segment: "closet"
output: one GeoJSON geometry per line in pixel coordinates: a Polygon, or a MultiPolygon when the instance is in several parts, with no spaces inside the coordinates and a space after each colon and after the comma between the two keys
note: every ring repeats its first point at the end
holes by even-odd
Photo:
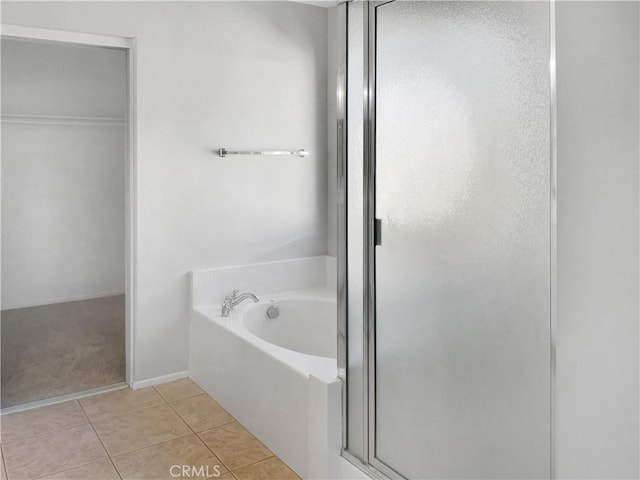
{"type": "Polygon", "coordinates": [[[3,38],[1,45],[2,141],[1,280],[1,323],[2,335],[1,406],[3,410],[121,383],[125,380],[125,274],[127,57],[124,50],[59,43],[3,38]]]}

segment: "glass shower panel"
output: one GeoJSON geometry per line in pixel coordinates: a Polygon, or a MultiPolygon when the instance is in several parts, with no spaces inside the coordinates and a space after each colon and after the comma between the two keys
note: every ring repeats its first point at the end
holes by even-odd
{"type": "Polygon", "coordinates": [[[543,2],[393,2],[374,6],[376,43],[376,217],[382,220],[382,237],[375,256],[376,301],[375,458],[407,478],[536,478],[550,478],[550,137],[549,3],[543,2]]]}
{"type": "Polygon", "coordinates": [[[348,254],[347,258],[348,292],[347,310],[348,322],[348,343],[347,420],[347,439],[346,446],[350,452],[364,460],[364,424],[365,416],[364,399],[363,327],[363,298],[364,294],[363,275],[363,227],[364,223],[363,212],[364,199],[363,154],[363,79],[364,6],[365,2],[352,2],[347,5],[347,49],[348,53],[347,70],[347,112],[347,128],[349,135],[347,145],[347,226],[348,254]]]}

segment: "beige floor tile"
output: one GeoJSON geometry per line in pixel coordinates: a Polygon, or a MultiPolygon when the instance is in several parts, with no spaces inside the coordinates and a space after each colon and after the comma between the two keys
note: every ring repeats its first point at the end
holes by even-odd
{"type": "Polygon", "coordinates": [[[3,444],[35,435],[53,431],[72,426],[80,425],[88,423],[88,419],[84,413],[76,400],[61,403],[10,414],[3,416],[0,421],[2,438],[3,444]]]}
{"type": "Polygon", "coordinates": [[[300,477],[283,462],[275,456],[256,463],[237,469],[233,473],[238,480],[300,480],[300,477]]]}
{"type": "Polygon", "coordinates": [[[41,478],[40,480],[120,480],[120,477],[114,468],[110,460],[107,459],[78,467],[41,478]]]}
{"type": "Polygon", "coordinates": [[[179,477],[190,478],[206,478],[218,476],[228,471],[223,464],[210,451],[196,435],[192,434],[158,445],[134,451],[127,454],[116,456],[113,459],[123,479],[147,479],[151,480],[170,479],[179,477]],[[182,473],[181,471],[182,465],[188,469],[182,473]]]}
{"type": "Polygon", "coordinates": [[[168,441],[191,433],[190,429],[167,404],[145,409],[93,423],[95,429],[110,455],[117,455],[168,441]]]}
{"type": "Polygon", "coordinates": [[[93,422],[104,420],[108,418],[151,407],[161,405],[166,403],[152,387],[137,390],[133,390],[126,388],[80,399],[81,404],[89,418],[93,422]]]}
{"type": "Polygon", "coordinates": [[[205,394],[177,401],[171,405],[186,423],[190,425],[196,432],[202,431],[228,423],[235,421],[233,417],[216,402],[206,394],[205,394]]]}
{"type": "Polygon", "coordinates": [[[271,452],[258,440],[248,431],[238,423],[234,422],[199,433],[200,438],[205,442],[222,462],[231,470],[266,458],[272,456],[271,452]]]}
{"type": "Polygon", "coordinates": [[[198,395],[204,393],[192,380],[188,378],[178,380],[160,385],[154,387],[162,397],[169,402],[172,402],[198,395]]]}
{"type": "Polygon", "coordinates": [[[216,478],[218,479],[215,480],[236,480],[236,479],[231,472],[230,472],[223,474],[216,478]]]}
{"type": "Polygon", "coordinates": [[[1,464],[0,475],[0,479],[2,480],[6,480],[7,478],[6,470],[4,462],[4,456],[0,450],[0,454],[2,465],[1,464]]]}
{"type": "Polygon", "coordinates": [[[3,448],[8,476],[11,479],[22,479],[35,478],[66,470],[108,457],[91,425],[82,425],[40,435],[5,444],[3,448]]]}

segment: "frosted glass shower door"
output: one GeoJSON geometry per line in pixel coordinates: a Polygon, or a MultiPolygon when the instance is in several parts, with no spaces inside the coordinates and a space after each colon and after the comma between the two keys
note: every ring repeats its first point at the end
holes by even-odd
{"type": "Polygon", "coordinates": [[[381,220],[381,244],[375,248],[375,380],[375,406],[374,460],[408,478],[459,479],[550,478],[550,287],[551,278],[550,215],[550,140],[549,3],[543,2],[397,1],[370,7],[371,27],[375,36],[375,190],[375,217],[381,220]]]}

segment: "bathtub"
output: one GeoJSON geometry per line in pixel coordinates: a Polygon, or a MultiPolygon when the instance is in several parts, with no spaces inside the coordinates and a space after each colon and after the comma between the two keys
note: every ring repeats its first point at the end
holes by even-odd
{"type": "Polygon", "coordinates": [[[246,330],[253,336],[254,341],[261,344],[277,357],[282,354],[287,356],[285,361],[291,361],[293,366],[308,365],[303,368],[304,373],[324,372],[335,377],[336,369],[337,344],[336,303],[334,292],[319,289],[315,291],[271,295],[257,304],[246,303],[238,312],[242,318],[240,322],[228,322],[230,328],[246,330]],[[277,307],[280,314],[275,318],[269,318],[266,311],[271,307],[277,307]],[[292,355],[290,351],[302,355],[292,355]]]}
{"type": "MultiPolygon", "coordinates": [[[[341,401],[340,396],[341,383],[337,378],[336,353],[336,309],[335,288],[318,287],[284,293],[260,295],[260,303],[243,302],[229,318],[220,317],[220,304],[193,306],[191,315],[189,373],[191,378],[303,478],[341,478],[340,467],[335,463],[344,460],[340,456],[341,401]],[[277,306],[281,312],[277,318],[269,319],[265,313],[270,306],[277,306]]],[[[362,476],[350,471],[349,478],[362,476]]]]}

